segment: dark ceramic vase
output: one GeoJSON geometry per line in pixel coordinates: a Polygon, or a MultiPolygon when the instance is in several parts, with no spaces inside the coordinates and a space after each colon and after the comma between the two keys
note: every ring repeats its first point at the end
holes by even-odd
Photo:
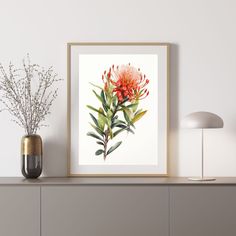
{"type": "Polygon", "coordinates": [[[22,173],[25,178],[37,178],[41,175],[42,171],[42,158],[43,154],[42,147],[42,140],[40,136],[35,134],[31,134],[33,135],[26,135],[22,137],[21,144],[21,159],[22,157],[21,164],[21,169],[22,173]]]}

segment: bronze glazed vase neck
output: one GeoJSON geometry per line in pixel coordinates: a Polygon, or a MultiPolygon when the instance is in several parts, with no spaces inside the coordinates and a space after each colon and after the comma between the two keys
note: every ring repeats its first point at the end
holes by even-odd
{"type": "Polygon", "coordinates": [[[26,135],[22,137],[21,146],[21,154],[24,155],[42,155],[42,140],[40,136],[36,134],[31,134],[33,135],[26,135]]]}

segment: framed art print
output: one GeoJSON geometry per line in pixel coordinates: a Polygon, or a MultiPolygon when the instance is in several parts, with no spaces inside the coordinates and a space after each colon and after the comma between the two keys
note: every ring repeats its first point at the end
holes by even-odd
{"type": "Polygon", "coordinates": [[[164,43],[68,43],[68,142],[68,176],[167,176],[168,132],[168,107],[169,45],[164,43]]]}

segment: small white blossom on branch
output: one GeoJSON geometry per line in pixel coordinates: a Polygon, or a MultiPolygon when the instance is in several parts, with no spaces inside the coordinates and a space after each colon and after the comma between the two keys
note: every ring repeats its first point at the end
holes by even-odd
{"type": "Polygon", "coordinates": [[[52,105],[58,94],[58,88],[53,87],[55,86],[53,85],[62,79],[57,79],[57,74],[54,72],[52,67],[45,69],[36,64],[32,64],[30,60],[29,56],[27,56],[27,61],[23,60],[23,68],[17,69],[14,65],[10,63],[7,72],[4,68],[2,64],[0,64],[0,103],[2,104],[2,108],[0,108],[0,112],[3,111],[7,111],[14,117],[12,121],[13,121],[17,124],[24,129],[27,134],[35,134],[40,127],[45,126],[44,122],[47,115],[50,114],[50,109],[52,105]]]}

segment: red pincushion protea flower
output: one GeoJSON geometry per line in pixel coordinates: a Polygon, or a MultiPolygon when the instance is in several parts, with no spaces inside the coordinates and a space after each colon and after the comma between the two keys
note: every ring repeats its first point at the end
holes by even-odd
{"type": "MultiPolygon", "coordinates": [[[[114,86],[113,92],[115,92],[119,101],[120,102],[124,101],[123,100],[128,98],[130,102],[134,100],[138,100],[143,99],[147,96],[148,96],[149,92],[145,87],[149,82],[145,75],[143,75],[140,71],[140,69],[137,69],[129,64],[127,65],[121,65],[119,68],[118,65],[115,69],[114,65],[110,69],[108,73],[104,72],[107,80],[105,83],[105,89],[104,87],[105,91],[109,82],[114,86]]],[[[104,77],[103,75],[103,79],[104,81],[104,77]]]]}

